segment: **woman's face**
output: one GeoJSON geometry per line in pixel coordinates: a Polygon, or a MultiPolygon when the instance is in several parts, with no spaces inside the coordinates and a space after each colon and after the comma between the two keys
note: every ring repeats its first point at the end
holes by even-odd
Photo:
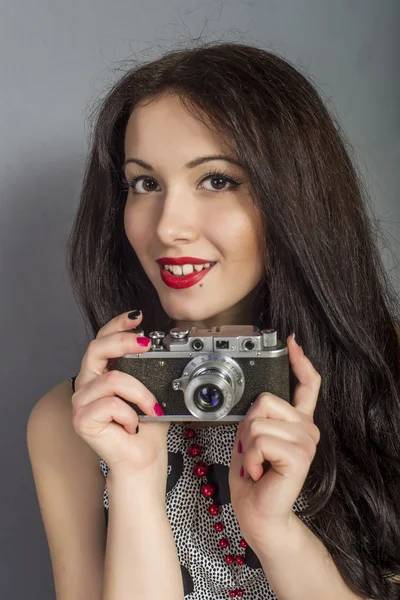
{"type": "Polygon", "coordinates": [[[226,324],[251,324],[250,309],[251,293],[263,277],[261,220],[251,198],[244,168],[224,159],[207,160],[203,158],[223,154],[236,159],[231,150],[204,125],[188,114],[177,97],[163,96],[146,105],[136,106],[128,122],[125,139],[125,177],[130,184],[124,218],[126,234],[148,277],[157,291],[164,310],[177,325],[207,327],[226,324]],[[175,259],[182,259],[185,266],[175,265],[175,259]],[[205,268],[194,262],[212,263],[205,268]],[[222,171],[225,175],[208,176],[222,171]],[[196,160],[195,166],[187,164],[196,160]]]}

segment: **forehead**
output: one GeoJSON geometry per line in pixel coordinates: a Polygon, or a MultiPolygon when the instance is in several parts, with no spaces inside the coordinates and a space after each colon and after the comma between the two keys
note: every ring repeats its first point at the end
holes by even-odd
{"type": "Polygon", "coordinates": [[[186,162],[195,155],[211,153],[223,153],[232,149],[223,138],[204,123],[189,114],[181,100],[177,96],[161,96],[136,106],[132,112],[128,121],[125,133],[125,157],[136,155],[144,160],[151,157],[155,160],[161,156],[165,159],[170,155],[181,159],[181,163],[186,162]]]}

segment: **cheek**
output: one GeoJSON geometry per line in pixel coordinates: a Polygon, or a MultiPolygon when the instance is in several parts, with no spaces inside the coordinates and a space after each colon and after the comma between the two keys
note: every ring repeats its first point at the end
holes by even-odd
{"type": "Polygon", "coordinates": [[[221,248],[225,248],[225,253],[229,252],[230,256],[237,256],[242,260],[247,258],[251,259],[259,255],[263,240],[260,228],[260,217],[254,208],[248,207],[246,211],[241,207],[235,207],[236,210],[232,208],[227,212],[222,210],[213,214],[213,218],[208,221],[211,223],[209,231],[216,245],[221,248]]]}
{"type": "Polygon", "coordinates": [[[127,201],[124,213],[124,226],[127,237],[134,250],[139,254],[146,244],[146,231],[148,231],[148,216],[145,211],[141,211],[133,208],[133,206],[127,201]]]}

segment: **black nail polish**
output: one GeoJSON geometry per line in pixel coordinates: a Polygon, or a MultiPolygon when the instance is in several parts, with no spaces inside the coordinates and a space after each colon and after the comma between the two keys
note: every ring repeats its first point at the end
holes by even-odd
{"type": "Polygon", "coordinates": [[[137,310],[133,311],[128,314],[128,318],[132,320],[138,319],[141,314],[141,310],[137,310]]]}

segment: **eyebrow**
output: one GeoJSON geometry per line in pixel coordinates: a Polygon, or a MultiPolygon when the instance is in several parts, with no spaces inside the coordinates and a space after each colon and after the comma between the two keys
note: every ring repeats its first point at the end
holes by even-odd
{"type": "MultiPolygon", "coordinates": [[[[198,157],[188,162],[185,166],[188,169],[196,167],[206,162],[216,160],[221,160],[232,163],[242,168],[244,168],[243,164],[239,160],[227,155],[220,154],[218,155],[214,155],[208,156],[198,157]]],[[[122,166],[123,170],[128,163],[135,163],[144,168],[151,171],[154,171],[154,168],[149,164],[137,158],[131,157],[126,160],[122,166]]]]}

